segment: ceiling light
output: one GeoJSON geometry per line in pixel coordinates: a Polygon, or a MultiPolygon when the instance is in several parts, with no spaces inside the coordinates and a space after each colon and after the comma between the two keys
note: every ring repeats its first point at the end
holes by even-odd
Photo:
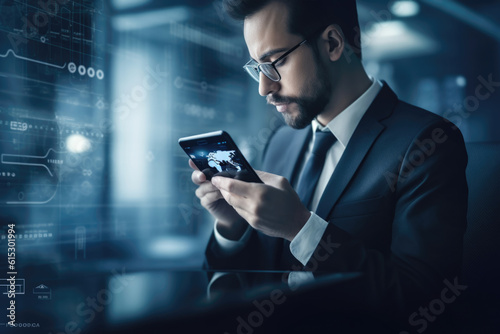
{"type": "Polygon", "coordinates": [[[66,146],[69,152],[74,153],[83,153],[91,149],[91,144],[89,139],[79,134],[71,134],[66,140],[66,146]]]}
{"type": "Polygon", "coordinates": [[[409,17],[414,16],[418,14],[420,10],[420,5],[415,1],[408,0],[402,1],[394,1],[390,7],[391,12],[395,15],[399,17],[409,17]]]}

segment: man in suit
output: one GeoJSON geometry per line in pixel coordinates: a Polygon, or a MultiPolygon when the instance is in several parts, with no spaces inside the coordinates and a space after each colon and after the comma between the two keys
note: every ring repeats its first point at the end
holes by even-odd
{"type": "Polygon", "coordinates": [[[370,283],[370,292],[382,301],[399,304],[423,298],[436,298],[444,287],[443,279],[454,283],[460,269],[463,236],[466,227],[467,187],[465,176],[467,157],[461,133],[454,125],[437,115],[400,101],[387,84],[368,77],[361,62],[358,21],[355,1],[297,0],[290,1],[264,0],[229,0],[224,3],[231,16],[244,20],[244,35],[251,59],[244,68],[259,82],[259,93],[282,114],[289,127],[280,128],[270,140],[264,154],[263,171],[258,173],[265,184],[252,183],[216,176],[210,182],[190,163],[195,170],[191,178],[199,187],[196,192],[202,204],[217,220],[206,251],[207,263],[213,268],[272,269],[332,272],[362,272],[370,283]]]}

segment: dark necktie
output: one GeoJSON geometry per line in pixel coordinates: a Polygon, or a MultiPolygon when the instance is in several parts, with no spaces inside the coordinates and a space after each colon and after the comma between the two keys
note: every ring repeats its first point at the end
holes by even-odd
{"type": "Polygon", "coordinates": [[[335,136],[329,131],[316,131],[312,152],[304,167],[298,182],[297,192],[303,204],[309,209],[319,178],[323,169],[326,157],[326,153],[336,140],[335,136]]]}
{"type": "MultiPolygon", "coordinates": [[[[320,175],[323,169],[326,157],[326,153],[336,140],[335,136],[329,130],[325,132],[316,131],[312,152],[304,167],[299,179],[297,188],[297,192],[303,204],[310,210],[310,203],[314,194],[320,175]]],[[[290,243],[288,240],[284,240],[283,243],[282,253],[280,257],[280,269],[285,270],[291,270],[294,264],[301,266],[300,264],[291,253],[289,249],[290,243]]]]}

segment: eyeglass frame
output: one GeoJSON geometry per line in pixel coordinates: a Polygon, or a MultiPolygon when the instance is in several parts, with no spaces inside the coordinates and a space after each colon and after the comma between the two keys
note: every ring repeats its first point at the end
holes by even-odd
{"type": "Polygon", "coordinates": [[[258,70],[259,78],[261,71],[265,76],[271,80],[275,82],[279,82],[281,79],[281,75],[277,69],[275,65],[289,55],[298,48],[302,45],[307,42],[307,38],[302,41],[287,51],[281,56],[277,59],[272,62],[269,62],[259,63],[253,59],[250,59],[243,67],[245,70],[255,81],[260,82],[260,79],[255,78],[254,76],[250,74],[247,68],[256,69],[258,70]],[[275,80],[271,78],[264,72],[259,68],[263,65],[270,65],[278,75],[278,80],[275,80]],[[252,62],[258,63],[255,65],[252,62]]]}
{"type": "Polygon", "coordinates": [[[273,62],[269,62],[259,63],[254,59],[250,59],[243,67],[248,74],[256,81],[260,84],[260,73],[263,72],[260,68],[261,65],[271,65],[274,70],[278,75],[278,80],[274,80],[268,76],[264,73],[266,77],[275,82],[279,82],[281,79],[281,75],[277,69],[275,65],[289,55],[298,48],[312,38],[318,33],[323,31],[326,27],[326,25],[322,25],[305,39],[287,51],[281,56],[273,62]],[[255,78],[254,76],[250,74],[247,68],[253,68],[253,69],[257,68],[259,71],[259,79],[255,78]],[[257,63],[257,65],[250,64],[253,62],[257,63]]]}

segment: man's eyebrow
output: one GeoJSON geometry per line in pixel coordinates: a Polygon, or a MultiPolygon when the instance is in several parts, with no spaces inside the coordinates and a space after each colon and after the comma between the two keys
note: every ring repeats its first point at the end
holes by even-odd
{"type": "Polygon", "coordinates": [[[268,51],[260,56],[259,61],[261,62],[267,58],[275,54],[286,51],[289,49],[287,48],[278,48],[280,49],[275,49],[268,51]]]}

